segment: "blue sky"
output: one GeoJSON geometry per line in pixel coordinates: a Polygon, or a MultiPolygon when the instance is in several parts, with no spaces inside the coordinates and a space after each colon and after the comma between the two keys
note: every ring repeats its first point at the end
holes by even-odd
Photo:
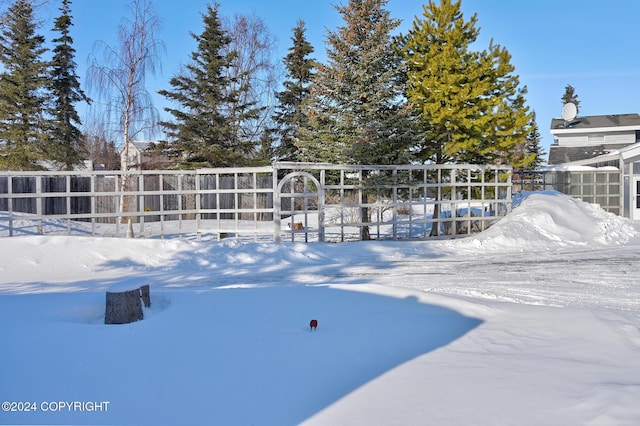
{"type": "MultiPolygon", "coordinates": [[[[574,86],[580,101],[580,115],[620,114],[640,112],[636,99],[640,91],[638,82],[640,75],[640,39],[637,20],[640,15],[640,0],[611,0],[607,2],[592,0],[569,1],[563,0],[462,0],[462,8],[466,21],[476,12],[480,34],[476,49],[485,49],[491,40],[507,48],[521,83],[528,88],[527,104],[536,114],[546,152],[552,140],[549,130],[551,119],[561,115],[561,98],[568,83],[574,86]]],[[[325,41],[327,30],[344,24],[333,5],[346,4],[348,0],[269,0],[219,0],[223,15],[254,13],[264,19],[278,43],[277,58],[283,58],[291,44],[292,29],[300,18],[306,22],[308,40],[315,46],[314,57],[321,60],[325,57],[325,41]]],[[[195,48],[195,43],[189,32],[199,33],[203,30],[201,14],[211,2],[204,0],[155,0],[156,10],[163,23],[163,32],[159,35],[168,48],[162,62],[162,72],[149,87],[150,92],[170,88],[168,82],[180,69],[195,48]]],[[[88,56],[97,40],[114,43],[117,26],[125,13],[127,0],[74,0],[72,6],[74,25],[72,34],[75,43],[79,75],[83,80],[88,56]]],[[[400,31],[406,33],[427,0],[390,0],[387,6],[393,17],[403,20],[400,31]]],[[[43,17],[44,28],[50,28],[57,13],[57,0],[51,0],[43,17]]]]}

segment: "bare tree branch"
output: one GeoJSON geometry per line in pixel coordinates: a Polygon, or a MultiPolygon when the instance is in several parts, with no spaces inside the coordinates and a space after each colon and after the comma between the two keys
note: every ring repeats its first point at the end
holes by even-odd
{"type": "Polygon", "coordinates": [[[127,152],[131,141],[142,135],[150,138],[158,132],[159,113],[152,103],[152,98],[146,88],[146,79],[148,75],[155,75],[160,68],[162,55],[165,50],[164,42],[156,37],[160,29],[160,21],[154,9],[152,0],[132,0],[128,6],[130,17],[123,18],[118,29],[118,46],[111,46],[104,42],[97,42],[94,47],[98,54],[93,54],[88,73],[88,91],[96,97],[96,108],[93,114],[101,114],[105,123],[105,127],[115,134],[121,137],[123,150],[127,152]]]}

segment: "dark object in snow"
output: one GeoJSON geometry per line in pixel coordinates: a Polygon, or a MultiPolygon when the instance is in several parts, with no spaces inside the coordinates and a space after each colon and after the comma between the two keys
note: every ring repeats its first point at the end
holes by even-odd
{"type": "Polygon", "coordinates": [[[139,288],[129,289],[124,288],[120,289],[113,289],[106,294],[105,324],[123,324],[130,323],[144,319],[142,307],[142,302],[147,309],[151,306],[149,285],[144,285],[139,288]]]}
{"type": "Polygon", "coordinates": [[[150,289],[148,284],[147,284],[140,287],[140,295],[144,304],[145,308],[150,308],[151,306],[150,293],[150,289]]]}
{"type": "Polygon", "coordinates": [[[310,322],[310,331],[312,331],[316,329],[318,324],[318,321],[316,319],[312,319],[310,322]]]}

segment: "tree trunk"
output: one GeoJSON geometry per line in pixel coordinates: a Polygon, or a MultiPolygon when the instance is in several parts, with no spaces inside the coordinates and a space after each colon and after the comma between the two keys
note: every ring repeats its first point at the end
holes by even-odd
{"type": "Polygon", "coordinates": [[[120,292],[106,292],[105,324],[123,324],[135,322],[143,319],[143,315],[141,299],[141,289],[137,289],[120,292]]]}

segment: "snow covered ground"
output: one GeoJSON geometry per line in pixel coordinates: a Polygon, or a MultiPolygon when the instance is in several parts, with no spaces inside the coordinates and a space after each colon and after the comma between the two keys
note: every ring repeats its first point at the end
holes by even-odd
{"type": "Polygon", "coordinates": [[[640,236],[637,225],[556,192],[528,193],[507,217],[483,233],[465,239],[420,242],[379,241],[335,244],[245,243],[236,240],[210,241],[43,236],[0,237],[0,424],[169,425],[631,425],[640,423],[640,318],[640,236]],[[151,284],[152,303],[143,321],[125,325],[104,325],[105,290],[124,283],[151,284]],[[308,326],[310,318],[319,319],[318,330],[311,333],[308,326]]]}

